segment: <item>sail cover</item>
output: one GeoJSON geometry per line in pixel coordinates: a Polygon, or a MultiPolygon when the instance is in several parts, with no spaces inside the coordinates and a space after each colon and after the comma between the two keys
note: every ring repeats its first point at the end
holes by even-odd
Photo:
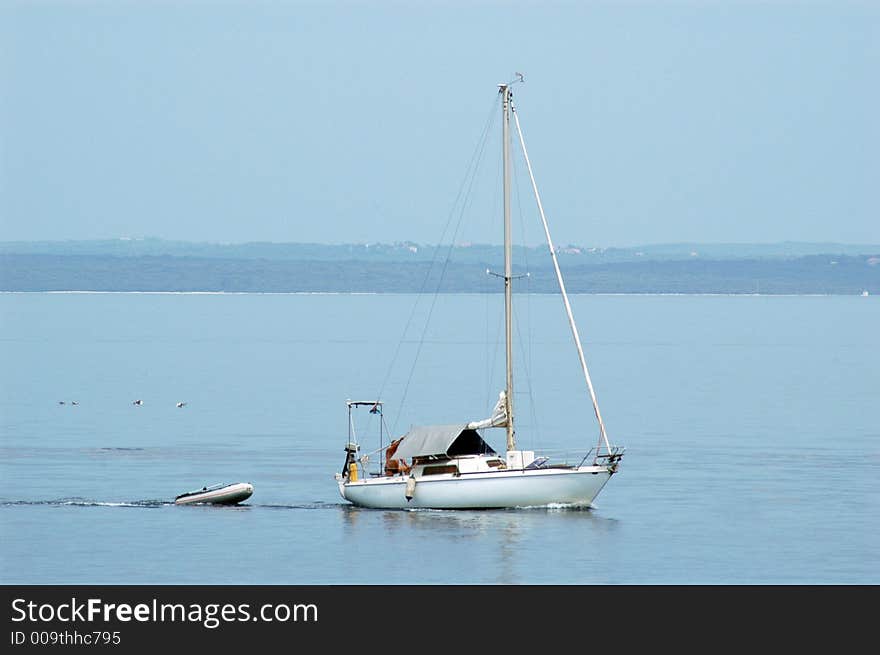
{"type": "Polygon", "coordinates": [[[478,429],[498,427],[506,427],[508,424],[506,393],[502,390],[499,395],[499,398],[493,411],[492,416],[486,419],[469,423],[467,427],[471,429],[478,429]]]}
{"type": "Polygon", "coordinates": [[[394,455],[394,459],[408,459],[419,456],[456,456],[470,454],[491,454],[495,452],[469,424],[456,424],[453,425],[417,426],[412,428],[403,438],[394,455]]]}

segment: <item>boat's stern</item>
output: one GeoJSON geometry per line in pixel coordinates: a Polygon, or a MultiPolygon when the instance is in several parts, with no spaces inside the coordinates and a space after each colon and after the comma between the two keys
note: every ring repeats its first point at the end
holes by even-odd
{"type": "Polygon", "coordinates": [[[356,482],[359,478],[359,471],[358,458],[359,446],[356,442],[349,441],[345,446],[344,450],[346,454],[342,471],[335,474],[339,492],[343,499],[348,500],[345,493],[345,485],[349,482],[356,482]]]}

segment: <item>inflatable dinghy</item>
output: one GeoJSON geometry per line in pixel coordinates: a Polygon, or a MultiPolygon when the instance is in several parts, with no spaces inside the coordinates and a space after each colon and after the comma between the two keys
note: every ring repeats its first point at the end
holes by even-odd
{"type": "Polygon", "coordinates": [[[249,483],[240,482],[236,483],[220,484],[184,493],[175,497],[175,504],[181,505],[186,504],[216,504],[229,505],[239,503],[249,498],[253,493],[253,485],[249,483]]]}

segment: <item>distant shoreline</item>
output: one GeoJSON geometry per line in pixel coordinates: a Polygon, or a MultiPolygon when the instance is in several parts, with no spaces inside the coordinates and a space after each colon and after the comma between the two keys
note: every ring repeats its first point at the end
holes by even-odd
{"type": "MultiPolygon", "coordinates": [[[[19,252],[27,249],[21,244],[0,243],[0,292],[252,293],[281,294],[475,293],[484,294],[501,293],[504,284],[488,272],[503,270],[502,252],[496,246],[471,246],[435,251],[430,255],[416,246],[374,247],[368,254],[354,246],[311,246],[307,244],[275,244],[267,251],[253,244],[226,256],[201,256],[161,253],[199,250],[203,244],[147,243],[153,254],[126,254],[127,242],[107,244],[78,243],[76,254],[64,254],[65,244],[30,244],[31,249],[45,252],[19,252]],[[111,251],[84,253],[86,249],[100,250],[106,246],[111,251]]],[[[857,254],[783,254],[814,251],[819,245],[782,244],[765,256],[737,255],[736,248],[719,251],[714,257],[664,246],[632,252],[587,250],[572,246],[559,259],[569,294],[714,295],[862,295],[880,295],[880,252],[857,254]]],[[[514,266],[514,292],[536,294],[559,292],[549,257],[523,252],[528,268],[514,266]]]]}
{"type": "MultiPolygon", "coordinates": [[[[27,291],[12,291],[0,290],[0,295],[170,295],[195,295],[218,296],[255,295],[295,296],[348,296],[419,295],[414,292],[310,292],[306,291],[284,292],[238,291],[234,292],[218,291],[111,291],[77,290],[27,291]]],[[[624,297],[640,296],[649,297],[678,297],[682,296],[723,297],[831,297],[852,296],[863,297],[862,293],[850,294],[824,293],[764,293],[676,292],[579,292],[567,294],[571,296],[591,296],[624,297]]],[[[439,292],[439,295],[474,296],[487,295],[482,292],[439,292]]],[[[537,296],[547,296],[554,295],[551,291],[531,294],[537,296]]],[[[488,295],[497,295],[502,292],[492,292],[488,295]]]]}

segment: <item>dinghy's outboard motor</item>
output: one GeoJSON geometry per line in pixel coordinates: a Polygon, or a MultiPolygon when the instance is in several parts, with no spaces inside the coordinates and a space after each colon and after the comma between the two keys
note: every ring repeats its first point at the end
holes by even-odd
{"type": "Polygon", "coordinates": [[[348,477],[349,481],[357,481],[358,477],[358,470],[356,454],[358,450],[358,445],[355,443],[348,442],[345,447],[346,457],[342,472],[343,477],[348,477]]]}

